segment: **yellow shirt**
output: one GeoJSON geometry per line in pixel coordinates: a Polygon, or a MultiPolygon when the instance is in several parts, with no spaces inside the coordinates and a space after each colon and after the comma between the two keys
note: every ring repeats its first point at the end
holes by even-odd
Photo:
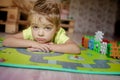
{"type": "MultiPolygon", "coordinates": [[[[60,28],[60,29],[55,36],[55,38],[53,40],[55,44],[62,44],[66,42],[69,38],[70,37],[66,36],[66,33],[64,29],[62,28],[60,28]]],[[[23,31],[23,35],[24,39],[31,40],[33,40],[33,37],[31,27],[28,28],[24,30],[23,31]]]]}

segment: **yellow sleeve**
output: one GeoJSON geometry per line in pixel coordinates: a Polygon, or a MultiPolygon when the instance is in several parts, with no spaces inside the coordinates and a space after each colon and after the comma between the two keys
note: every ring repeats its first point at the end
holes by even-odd
{"type": "Polygon", "coordinates": [[[66,34],[65,30],[62,28],[60,28],[60,29],[56,35],[54,41],[56,44],[62,44],[66,42],[69,38],[66,34]]]}
{"type": "Polygon", "coordinates": [[[32,31],[30,26],[29,28],[28,28],[24,30],[23,31],[23,38],[29,40],[33,40],[32,31]]]}

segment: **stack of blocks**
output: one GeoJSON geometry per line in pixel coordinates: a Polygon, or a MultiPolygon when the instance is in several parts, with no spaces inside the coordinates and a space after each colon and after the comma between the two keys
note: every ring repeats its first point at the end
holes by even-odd
{"type": "Polygon", "coordinates": [[[108,52],[109,56],[113,57],[114,58],[120,58],[120,43],[119,45],[120,42],[112,41],[110,41],[110,44],[108,46],[109,51],[108,52]]]}
{"type": "Polygon", "coordinates": [[[103,35],[105,35],[101,32],[100,31],[96,32],[96,35],[94,36],[83,36],[82,39],[82,46],[86,48],[88,48],[97,52],[108,56],[109,57],[117,58],[120,59],[120,42],[114,41],[110,41],[106,39],[103,39],[103,35]]]}

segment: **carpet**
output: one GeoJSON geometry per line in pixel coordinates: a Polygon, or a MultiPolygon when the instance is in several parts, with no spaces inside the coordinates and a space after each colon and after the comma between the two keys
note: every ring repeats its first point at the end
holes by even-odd
{"type": "Polygon", "coordinates": [[[2,40],[4,39],[0,39],[0,66],[13,67],[22,68],[46,70],[51,70],[67,72],[83,73],[88,74],[97,74],[114,75],[120,75],[120,60],[118,59],[116,59],[110,58],[105,55],[101,54],[89,49],[83,48],[85,47],[80,46],[81,52],[81,54],[79,55],[67,54],[55,52],[46,53],[42,52],[31,52],[24,48],[15,48],[3,47],[2,44],[2,40]]]}

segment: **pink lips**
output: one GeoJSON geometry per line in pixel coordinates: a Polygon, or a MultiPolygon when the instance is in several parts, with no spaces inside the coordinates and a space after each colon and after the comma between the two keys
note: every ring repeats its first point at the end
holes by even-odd
{"type": "Polygon", "coordinates": [[[37,41],[45,41],[47,39],[41,38],[36,38],[37,41]]]}

